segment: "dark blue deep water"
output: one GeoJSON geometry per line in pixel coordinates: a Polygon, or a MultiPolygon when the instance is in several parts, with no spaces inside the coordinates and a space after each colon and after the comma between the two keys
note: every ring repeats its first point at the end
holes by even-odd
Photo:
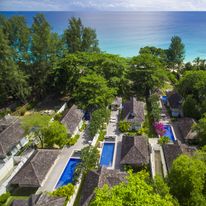
{"type": "MultiPolygon", "coordinates": [[[[96,29],[100,46],[102,50],[110,53],[119,54],[126,57],[130,57],[138,54],[139,48],[143,47],[147,45],[149,46],[153,45],[157,47],[167,48],[170,42],[171,37],[178,34],[182,39],[186,46],[186,60],[192,60],[196,57],[206,58],[206,12],[42,12],[46,16],[54,31],[61,34],[67,25],[68,19],[73,16],[82,18],[84,25],[92,27],[96,29]]],[[[32,17],[38,12],[0,12],[0,13],[9,17],[16,14],[25,16],[29,25],[32,23],[32,17]]]]}
{"type": "Polygon", "coordinates": [[[116,143],[104,143],[102,154],[101,153],[100,166],[102,166],[111,167],[113,163],[114,150],[115,144],[116,143]]]}
{"type": "Polygon", "coordinates": [[[60,178],[56,186],[56,188],[66,185],[69,183],[72,183],[75,170],[77,166],[80,162],[81,161],[80,159],[70,158],[60,178]]]}

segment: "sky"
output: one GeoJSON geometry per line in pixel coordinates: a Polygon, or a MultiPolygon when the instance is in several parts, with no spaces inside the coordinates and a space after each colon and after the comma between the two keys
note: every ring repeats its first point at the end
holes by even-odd
{"type": "Polygon", "coordinates": [[[0,11],[83,11],[124,11],[206,11],[206,0],[0,0],[0,11]]]}

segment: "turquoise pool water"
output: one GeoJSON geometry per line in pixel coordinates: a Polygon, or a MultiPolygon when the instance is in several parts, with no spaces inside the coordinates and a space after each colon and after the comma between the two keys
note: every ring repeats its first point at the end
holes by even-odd
{"type": "Polygon", "coordinates": [[[75,170],[77,166],[81,160],[79,159],[74,158],[70,158],[60,178],[55,188],[56,188],[69,184],[67,183],[72,183],[75,170]]]}
{"type": "Polygon", "coordinates": [[[166,132],[165,132],[164,136],[169,137],[171,141],[173,141],[174,143],[175,139],[172,129],[170,125],[164,125],[164,128],[166,132]]]}
{"type": "Polygon", "coordinates": [[[111,167],[113,163],[113,159],[114,153],[115,143],[104,143],[103,150],[101,155],[100,166],[102,166],[111,167]]]}

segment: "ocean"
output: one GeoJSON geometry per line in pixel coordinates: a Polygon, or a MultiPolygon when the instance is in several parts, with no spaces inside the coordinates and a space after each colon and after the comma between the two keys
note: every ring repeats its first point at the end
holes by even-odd
{"type": "MultiPolygon", "coordinates": [[[[171,36],[177,35],[181,37],[185,45],[186,54],[185,57],[185,61],[191,61],[197,57],[206,58],[206,12],[42,12],[45,16],[52,27],[53,31],[62,34],[68,23],[68,19],[72,17],[80,17],[84,25],[92,27],[96,30],[101,50],[109,53],[116,54],[126,57],[131,57],[137,55],[141,47],[148,46],[154,46],[163,48],[167,48],[169,47],[171,36]]],[[[2,14],[8,17],[15,15],[24,15],[28,24],[31,25],[33,16],[39,12],[0,12],[2,14]]]]}

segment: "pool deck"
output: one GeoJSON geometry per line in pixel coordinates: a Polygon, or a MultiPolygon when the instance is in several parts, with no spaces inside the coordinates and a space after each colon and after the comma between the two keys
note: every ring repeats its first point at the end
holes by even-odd
{"type": "Polygon", "coordinates": [[[37,193],[44,192],[42,191],[46,191],[50,192],[54,190],[57,183],[66,166],[69,159],[72,155],[74,150],[80,150],[85,147],[89,145],[88,142],[89,138],[88,140],[87,129],[80,134],[80,138],[78,140],[76,144],[70,147],[66,147],[66,146],[62,149],[60,154],[57,160],[51,170],[47,176],[43,185],[43,186],[38,189],[37,193]]]}
{"type": "Polygon", "coordinates": [[[114,136],[114,135],[116,136],[115,143],[116,144],[115,147],[113,162],[113,166],[108,169],[120,169],[120,163],[121,153],[122,137],[123,134],[120,133],[118,129],[118,122],[119,114],[119,110],[117,111],[111,111],[111,118],[114,118],[118,121],[114,122],[109,122],[107,129],[107,134],[105,135],[110,136],[114,136]]]}

